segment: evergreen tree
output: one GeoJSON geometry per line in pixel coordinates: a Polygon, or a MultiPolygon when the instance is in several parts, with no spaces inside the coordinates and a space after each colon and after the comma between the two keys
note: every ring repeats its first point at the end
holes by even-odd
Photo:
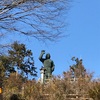
{"type": "Polygon", "coordinates": [[[33,55],[31,50],[27,50],[24,44],[19,44],[18,42],[14,42],[11,46],[11,48],[12,49],[8,50],[8,55],[1,55],[0,58],[1,63],[4,69],[2,70],[4,71],[6,76],[10,75],[10,73],[15,72],[16,72],[16,71],[20,73],[21,75],[29,77],[28,76],[28,75],[32,76],[36,76],[37,74],[36,75],[37,71],[36,73],[36,67],[34,65],[33,55]]]}

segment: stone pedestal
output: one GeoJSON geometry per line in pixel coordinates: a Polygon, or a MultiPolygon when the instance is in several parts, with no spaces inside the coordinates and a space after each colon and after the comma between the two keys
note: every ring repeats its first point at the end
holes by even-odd
{"type": "Polygon", "coordinates": [[[40,77],[40,82],[43,84],[45,80],[44,78],[45,70],[43,66],[40,70],[41,78],[40,77]]]}

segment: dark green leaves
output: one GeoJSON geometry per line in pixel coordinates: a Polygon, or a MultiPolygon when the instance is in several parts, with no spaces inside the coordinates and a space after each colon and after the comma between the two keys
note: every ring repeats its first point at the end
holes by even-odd
{"type": "Polygon", "coordinates": [[[17,72],[16,71],[23,75],[23,76],[27,76],[28,78],[28,75],[32,76],[36,76],[37,71],[36,73],[36,67],[34,67],[34,62],[33,55],[31,50],[27,50],[24,44],[19,44],[18,42],[14,42],[11,46],[11,48],[12,49],[8,50],[8,55],[4,55],[0,56],[0,60],[3,66],[4,70],[4,71],[6,74],[7,75],[8,75],[13,72],[17,72]]]}

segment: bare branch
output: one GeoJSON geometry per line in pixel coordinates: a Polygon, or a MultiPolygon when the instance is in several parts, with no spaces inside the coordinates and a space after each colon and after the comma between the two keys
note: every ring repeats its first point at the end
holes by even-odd
{"type": "Polygon", "coordinates": [[[65,4],[68,4],[69,0],[1,0],[0,3],[0,28],[3,32],[12,33],[20,33],[25,35],[32,36],[40,40],[54,40],[54,39],[59,37],[61,33],[60,30],[60,29],[64,27],[63,20],[62,22],[60,17],[63,16],[63,12],[62,14],[61,11],[65,11],[63,10],[69,6],[65,4]]]}

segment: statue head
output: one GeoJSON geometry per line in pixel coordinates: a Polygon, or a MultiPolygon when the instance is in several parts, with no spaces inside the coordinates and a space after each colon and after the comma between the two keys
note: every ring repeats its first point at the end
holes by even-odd
{"type": "Polygon", "coordinates": [[[46,59],[50,59],[50,54],[48,52],[46,55],[46,59]]]}

